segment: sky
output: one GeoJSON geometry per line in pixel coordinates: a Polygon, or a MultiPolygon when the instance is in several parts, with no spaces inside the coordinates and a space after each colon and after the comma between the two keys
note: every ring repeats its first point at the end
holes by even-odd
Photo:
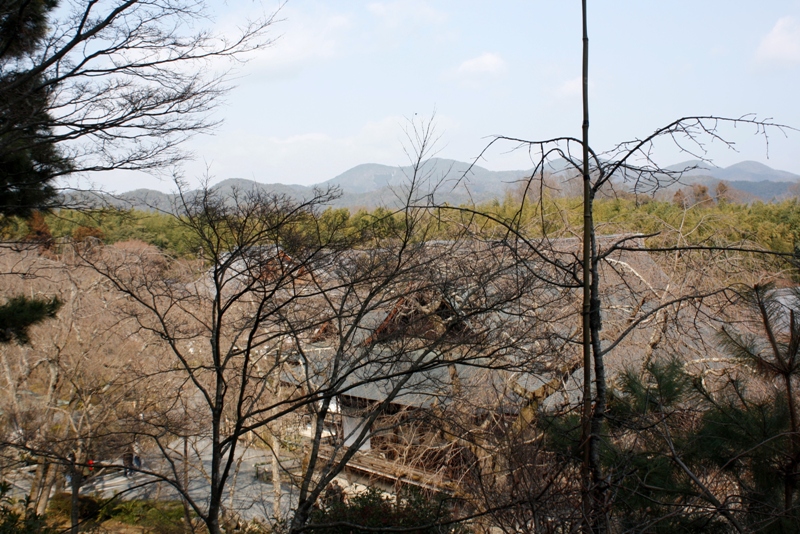
{"type": "MultiPolygon", "coordinates": [[[[213,116],[225,122],[212,134],[195,137],[184,146],[196,156],[182,170],[190,183],[208,173],[213,183],[233,177],[268,183],[318,184],[362,163],[407,165],[409,145],[406,135],[411,122],[433,121],[437,134],[436,156],[473,162],[496,134],[532,140],[581,135],[581,25],[579,0],[444,0],[334,1],[290,0],[281,7],[272,30],[273,45],[252,55],[236,72],[235,86],[213,116]]],[[[754,116],[800,128],[800,0],[772,0],[757,3],[749,0],[589,0],[591,146],[601,153],[618,143],[644,137],[675,119],[686,115],[754,116]]],[[[769,144],[749,126],[722,130],[736,151],[717,141],[706,144],[707,156],[720,167],[754,159],[775,168],[800,174],[800,133],[770,131],[769,144]]],[[[268,0],[209,0],[219,32],[252,13],[273,11],[280,4],[268,0]]],[[[493,146],[477,164],[492,170],[530,169],[533,165],[527,152],[507,143],[493,146]]],[[[97,179],[106,189],[120,192],[142,187],[170,191],[173,184],[147,175],[126,173],[97,179]]],[[[653,154],[664,166],[694,158],[663,142],[653,154]]]]}

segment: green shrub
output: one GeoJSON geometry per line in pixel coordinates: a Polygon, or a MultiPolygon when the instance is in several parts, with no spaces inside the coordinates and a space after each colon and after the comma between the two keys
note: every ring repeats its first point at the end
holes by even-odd
{"type": "MultiPolygon", "coordinates": [[[[91,496],[79,495],[79,520],[84,521],[102,522],[108,520],[114,520],[127,524],[145,527],[147,531],[156,534],[175,534],[184,532],[184,515],[182,503],[178,501],[132,500],[117,500],[107,501],[91,496]]],[[[51,499],[50,512],[69,518],[71,509],[71,493],[58,493],[51,499]]],[[[3,530],[0,534],[5,534],[3,530]]]]}
{"type": "Polygon", "coordinates": [[[8,495],[10,485],[4,482],[0,484],[0,534],[53,534],[58,531],[49,527],[42,516],[37,515],[34,511],[27,509],[19,510],[13,505],[15,504],[8,495]]]}
{"type": "Polygon", "coordinates": [[[367,491],[352,497],[346,502],[332,504],[324,508],[316,510],[311,514],[309,532],[316,534],[361,534],[374,533],[376,529],[387,528],[405,528],[408,534],[434,534],[451,533],[462,534],[470,531],[464,526],[452,522],[452,516],[449,505],[444,498],[427,496],[418,491],[411,490],[401,492],[394,501],[388,500],[377,488],[369,488],[367,491]],[[366,527],[362,531],[359,526],[366,527]]]}
{"type": "MultiPolygon", "coordinates": [[[[86,495],[78,495],[79,520],[83,521],[97,519],[99,518],[102,506],[102,501],[95,497],[86,495]]],[[[55,494],[50,501],[49,508],[50,512],[69,518],[71,514],[72,504],[72,497],[71,493],[62,492],[55,494]]]]}
{"type": "Polygon", "coordinates": [[[182,503],[177,501],[131,500],[129,501],[118,501],[104,510],[104,517],[128,524],[146,527],[148,531],[160,534],[168,534],[184,532],[184,513],[182,503]]]}

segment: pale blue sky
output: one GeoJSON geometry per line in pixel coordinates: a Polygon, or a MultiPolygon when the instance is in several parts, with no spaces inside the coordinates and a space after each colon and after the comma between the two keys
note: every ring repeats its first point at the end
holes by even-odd
{"type": "MultiPolygon", "coordinates": [[[[469,161],[479,154],[490,136],[497,134],[533,139],[580,134],[580,0],[562,0],[458,0],[327,1],[289,0],[277,17],[283,20],[274,26],[275,43],[240,69],[236,87],[216,114],[226,122],[213,135],[195,138],[187,146],[198,158],[184,167],[188,179],[199,177],[207,166],[216,181],[235,176],[267,183],[317,184],[361,163],[406,164],[403,145],[406,118],[436,116],[440,157],[469,161]]],[[[707,114],[739,116],[749,113],[800,127],[800,0],[770,0],[758,3],[744,0],[589,0],[591,140],[596,150],[607,150],[620,141],[646,136],[659,126],[683,115],[707,114]]],[[[720,167],[750,158],[800,175],[800,133],[785,139],[776,131],[770,140],[769,160],[763,143],[748,128],[729,132],[739,154],[712,143],[709,154],[720,167]]],[[[222,29],[246,11],[275,9],[271,0],[218,0],[217,28],[222,29]]],[[[494,170],[530,168],[525,152],[507,153],[508,145],[489,153],[481,165],[494,170]]],[[[146,176],[104,176],[104,186],[121,192],[141,186],[170,190],[172,185],[146,176]]],[[[656,153],[664,166],[690,158],[665,148],[656,153]]]]}

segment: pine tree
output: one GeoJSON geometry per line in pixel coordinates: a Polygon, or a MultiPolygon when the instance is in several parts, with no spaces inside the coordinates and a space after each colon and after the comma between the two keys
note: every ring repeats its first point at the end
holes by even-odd
{"type": "Polygon", "coordinates": [[[54,298],[49,300],[39,299],[29,299],[22,297],[14,297],[0,307],[0,343],[8,343],[14,341],[24,344],[29,342],[28,329],[33,325],[49,318],[53,318],[62,304],[58,299],[54,298]]]}
{"type": "Polygon", "coordinates": [[[52,122],[48,111],[51,89],[45,89],[43,74],[33,74],[27,67],[27,59],[41,47],[47,31],[47,15],[58,6],[56,0],[10,0],[0,5],[0,90],[5,97],[0,105],[0,215],[28,217],[35,210],[53,207],[57,198],[57,190],[54,185],[55,178],[69,172],[70,164],[57,147],[50,126],[52,122]]]}
{"type": "MultiPolygon", "coordinates": [[[[57,148],[49,125],[51,121],[48,113],[49,91],[44,87],[42,74],[31,74],[27,67],[26,59],[41,47],[47,31],[47,17],[57,6],[57,0],[8,0],[0,4],[0,89],[5,98],[0,104],[0,226],[11,217],[30,217],[29,225],[37,241],[49,243],[50,236],[42,233],[43,218],[40,212],[55,206],[57,200],[56,177],[69,173],[70,163],[57,148]]],[[[61,304],[56,298],[42,299],[15,296],[0,307],[0,343],[29,342],[28,329],[34,324],[55,316],[61,304]]]]}
{"type": "Polygon", "coordinates": [[[768,395],[750,396],[740,384],[732,383],[729,397],[716,403],[707,416],[703,433],[714,445],[715,459],[738,476],[753,512],[761,517],[758,522],[773,525],[776,532],[800,529],[800,472],[800,426],[796,388],[800,372],[800,292],[793,290],[777,290],[771,285],[757,285],[743,296],[750,315],[751,331],[743,333],[726,327],[720,334],[721,341],[731,354],[754,371],[764,384],[773,386],[766,388],[768,395]]]}

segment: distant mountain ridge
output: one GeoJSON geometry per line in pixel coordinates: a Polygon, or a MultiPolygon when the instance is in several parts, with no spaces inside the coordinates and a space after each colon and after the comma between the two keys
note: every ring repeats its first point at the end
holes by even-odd
{"type": "MultiPolygon", "coordinates": [[[[228,178],[211,187],[225,197],[231,197],[236,190],[242,192],[255,188],[273,194],[286,195],[297,199],[310,198],[315,188],[337,187],[342,195],[330,204],[334,207],[363,208],[372,209],[378,206],[390,206],[403,201],[408,193],[409,183],[414,174],[412,166],[394,166],[369,163],[356,166],[331,179],[314,186],[305,186],[294,184],[267,184],[240,178],[228,178]]],[[[416,176],[419,196],[432,195],[436,202],[447,202],[453,205],[488,202],[493,199],[501,200],[508,190],[531,174],[532,170],[492,171],[476,165],[449,159],[433,158],[424,162],[416,176]]],[[[753,161],[744,161],[725,168],[715,167],[699,161],[686,161],[666,168],[673,171],[685,171],[680,184],[674,184],[669,190],[696,183],[705,185],[712,189],[723,179],[731,187],[744,193],[744,197],[770,201],[788,196],[791,187],[800,181],[800,175],[773,169],[766,165],[753,161]]],[[[153,190],[139,189],[114,196],[102,195],[104,201],[116,206],[170,211],[176,199],[175,195],[153,190]]],[[[566,175],[566,167],[559,162],[553,162],[548,170],[556,176],[566,175]]]]}
{"type": "Polygon", "coordinates": [[[666,167],[667,169],[675,171],[694,168],[686,172],[686,176],[705,176],[719,180],[759,182],[763,181],[774,182],[795,182],[800,180],[800,175],[785,171],[773,169],[767,165],[754,161],[744,161],[725,168],[717,167],[698,160],[691,160],[666,167]]]}
{"type": "MultiPolygon", "coordinates": [[[[441,187],[458,188],[462,183],[467,185],[473,194],[480,194],[493,188],[498,185],[509,185],[530,174],[531,170],[491,171],[480,166],[464,162],[440,158],[432,158],[422,163],[416,177],[431,186],[441,182],[441,187]]],[[[344,191],[361,192],[379,191],[385,187],[403,187],[414,175],[413,166],[394,167],[376,164],[364,164],[353,168],[319,185],[333,185],[341,187],[344,191]]]]}
{"type": "Polygon", "coordinates": [[[758,162],[752,161],[744,161],[725,168],[718,167],[696,160],[692,160],[673,165],[666,169],[673,171],[685,171],[680,183],[667,188],[665,192],[671,192],[683,186],[697,184],[703,185],[713,191],[721,181],[725,181],[732,190],[733,196],[745,201],[761,200],[767,202],[775,201],[796,196],[799,188],[800,175],[785,171],[777,170],[758,162]]]}

